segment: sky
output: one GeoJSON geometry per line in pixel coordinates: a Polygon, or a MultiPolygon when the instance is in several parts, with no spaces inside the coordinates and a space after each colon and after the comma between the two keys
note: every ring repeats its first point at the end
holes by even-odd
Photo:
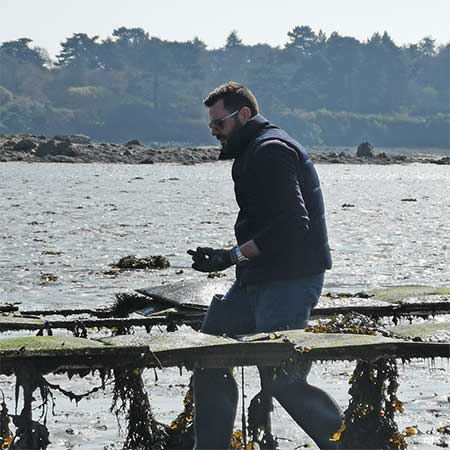
{"type": "Polygon", "coordinates": [[[60,51],[59,44],[74,33],[83,32],[91,36],[98,35],[103,39],[111,35],[113,30],[122,26],[143,28],[151,35],[167,40],[186,41],[198,36],[211,48],[223,47],[227,36],[232,30],[236,30],[245,44],[267,43],[274,46],[282,46],[287,40],[287,32],[299,25],[308,25],[317,32],[321,29],[328,35],[333,31],[362,40],[369,38],[374,33],[387,31],[398,45],[417,42],[425,36],[432,36],[440,44],[450,43],[450,0],[249,0],[0,0],[0,43],[24,37],[32,39],[33,45],[46,48],[52,57],[60,51]]]}

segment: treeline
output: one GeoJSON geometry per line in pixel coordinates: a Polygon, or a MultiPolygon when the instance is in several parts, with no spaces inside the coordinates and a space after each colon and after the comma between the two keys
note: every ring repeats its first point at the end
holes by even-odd
{"type": "Polygon", "coordinates": [[[144,141],[212,143],[206,124],[207,120],[201,99],[216,85],[232,79],[247,84],[257,95],[263,113],[286,128],[306,144],[353,145],[369,139],[374,145],[419,147],[424,146],[449,147],[450,105],[450,44],[438,47],[430,36],[415,44],[397,46],[388,34],[375,34],[365,42],[334,33],[328,36],[303,25],[289,32],[287,42],[282,48],[261,44],[250,46],[243,43],[236,32],[230,33],[223,48],[210,50],[198,37],[186,42],[165,41],[151,36],[141,28],[121,28],[114,30],[111,37],[104,40],[81,33],[74,34],[61,44],[62,49],[53,62],[44,49],[33,47],[30,39],[24,38],[0,44],[0,134],[30,133],[34,134],[83,133],[99,140],[122,141],[134,137],[144,141]]]}

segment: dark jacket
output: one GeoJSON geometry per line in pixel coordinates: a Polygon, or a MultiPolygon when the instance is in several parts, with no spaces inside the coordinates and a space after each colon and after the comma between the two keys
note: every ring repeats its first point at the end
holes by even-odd
{"type": "Polygon", "coordinates": [[[234,158],[232,173],[235,189],[236,200],[240,209],[235,226],[235,234],[239,245],[253,239],[261,252],[260,256],[240,265],[236,270],[237,280],[243,284],[248,284],[263,281],[283,280],[321,273],[331,268],[331,256],[328,241],[323,198],[317,173],[310,158],[301,145],[281,129],[269,123],[262,115],[257,114],[231,138],[221,155],[221,159],[234,158]]]}

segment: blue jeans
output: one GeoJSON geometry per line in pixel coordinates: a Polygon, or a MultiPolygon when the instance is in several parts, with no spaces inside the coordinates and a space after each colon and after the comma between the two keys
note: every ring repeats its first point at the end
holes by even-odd
{"type": "Polygon", "coordinates": [[[324,274],[320,274],[293,280],[277,281],[241,286],[236,281],[223,298],[214,297],[203,325],[202,331],[209,334],[220,335],[226,334],[231,337],[237,335],[293,329],[301,329],[306,326],[311,312],[318,302],[324,282],[324,274]]]}
{"type": "MultiPolygon", "coordinates": [[[[214,296],[201,330],[207,334],[235,336],[241,334],[246,334],[304,328],[307,324],[312,310],[318,303],[324,280],[324,273],[293,280],[275,281],[243,286],[235,283],[223,298],[214,296]]],[[[321,449],[333,449],[334,445],[328,440],[339,427],[341,420],[341,413],[335,402],[324,392],[308,384],[306,379],[312,365],[307,362],[301,362],[290,368],[277,371],[271,393],[306,432],[314,439],[321,449]]],[[[194,372],[195,432],[196,441],[194,450],[224,450],[229,448],[238,399],[237,385],[229,369],[199,369],[194,372]]]]}

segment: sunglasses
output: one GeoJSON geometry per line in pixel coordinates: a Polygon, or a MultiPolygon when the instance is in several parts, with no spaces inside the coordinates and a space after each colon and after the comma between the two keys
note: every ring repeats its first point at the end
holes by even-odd
{"type": "Polygon", "coordinates": [[[209,128],[222,129],[223,129],[225,121],[230,118],[238,114],[239,112],[239,110],[237,110],[232,113],[220,119],[215,119],[209,122],[209,128]]]}

